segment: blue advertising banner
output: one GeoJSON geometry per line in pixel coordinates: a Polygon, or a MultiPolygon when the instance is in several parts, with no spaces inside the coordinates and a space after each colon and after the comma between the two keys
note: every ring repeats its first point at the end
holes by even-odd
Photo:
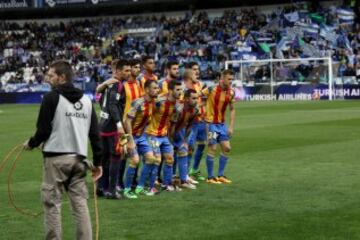
{"type": "MultiPolygon", "coordinates": [[[[328,85],[312,85],[309,84],[305,85],[286,85],[274,86],[273,94],[271,94],[270,86],[239,87],[235,87],[235,96],[236,100],[247,100],[251,101],[256,100],[264,101],[277,100],[325,100],[329,99],[329,92],[328,85]]],[[[360,99],[360,85],[339,85],[335,86],[333,98],[336,99],[360,99]]]]}
{"type": "Polygon", "coordinates": [[[25,104],[36,103],[40,103],[42,100],[43,95],[47,92],[24,92],[18,93],[12,92],[14,93],[0,93],[0,104],[3,103],[19,103],[25,104]]]}
{"type": "MultiPolygon", "coordinates": [[[[13,92],[11,93],[0,93],[0,104],[11,103],[26,104],[41,103],[44,94],[48,93],[46,92],[13,92]]],[[[91,100],[95,102],[95,96],[92,92],[88,92],[83,93],[91,99],[91,100]]]]}
{"type": "Polygon", "coordinates": [[[0,10],[8,9],[23,8],[28,8],[33,6],[33,0],[0,0],[0,10]]]}
{"type": "Polygon", "coordinates": [[[18,83],[9,83],[4,86],[3,86],[2,90],[6,92],[46,92],[51,90],[51,88],[49,84],[36,84],[18,83]]]}

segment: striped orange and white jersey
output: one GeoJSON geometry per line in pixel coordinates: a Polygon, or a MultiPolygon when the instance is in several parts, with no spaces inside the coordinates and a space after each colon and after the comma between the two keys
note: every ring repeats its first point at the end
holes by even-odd
{"type": "Polygon", "coordinates": [[[206,102],[206,106],[205,121],[209,123],[224,123],[225,121],[225,115],[226,109],[229,104],[229,103],[234,102],[234,91],[232,88],[226,89],[221,88],[221,86],[217,85],[215,86],[209,87],[203,90],[202,93],[207,99],[206,102]]]}
{"type": "Polygon", "coordinates": [[[171,119],[171,123],[176,125],[175,126],[175,132],[177,132],[184,128],[185,128],[192,122],[200,115],[200,111],[198,107],[191,107],[186,104],[187,103],[181,102],[180,101],[176,103],[174,113],[171,119]]]}
{"type": "Polygon", "coordinates": [[[146,73],[141,73],[137,78],[138,82],[139,81],[141,89],[144,91],[145,82],[148,80],[151,80],[158,81],[158,77],[154,74],[149,74],[145,72],[146,73]]]}
{"type": "Polygon", "coordinates": [[[137,99],[141,97],[142,97],[143,94],[139,84],[137,80],[128,80],[130,81],[126,81],[123,86],[124,87],[125,95],[126,99],[125,99],[124,118],[126,117],[130,109],[132,102],[137,99]]]}
{"type": "MultiPolygon", "coordinates": [[[[204,120],[205,114],[205,106],[203,102],[202,95],[203,84],[199,81],[197,82],[192,84],[190,88],[195,90],[199,96],[198,105],[197,105],[200,112],[200,113],[195,120],[196,122],[200,122],[204,120]]],[[[187,89],[189,88],[188,86],[187,89]]]]}
{"type": "Polygon", "coordinates": [[[168,85],[171,80],[167,78],[162,79],[159,83],[160,93],[160,95],[164,95],[168,93],[169,92],[168,87],[168,85]]]}
{"type": "Polygon", "coordinates": [[[168,130],[170,125],[170,120],[173,114],[174,114],[176,101],[171,101],[167,99],[167,95],[160,97],[155,101],[155,104],[153,114],[150,120],[150,123],[146,131],[146,133],[152,136],[161,137],[165,136],[168,134],[168,130]]]}
{"type": "Polygon", "coordinates": [[[141,97],[132,102],[131,107],[128,112],[127,115],[128,118],[132,119],[132,134],[135,136],[140,136],[142,135],[150,120],[153,112],[154,105],[155,101],[148,101],[143,97],[141,97]]]}

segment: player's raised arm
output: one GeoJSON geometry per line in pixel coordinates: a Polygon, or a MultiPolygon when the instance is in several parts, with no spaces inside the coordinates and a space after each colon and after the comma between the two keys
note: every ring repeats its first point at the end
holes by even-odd
{"type": "Polygon", "coordinates": [[[117,59],[116,59],[112,61],[111,65],[112,73],[112,77],[109,79],[108,79],[102,83],[98,85],[96,89],[96,93],[102,93],[109,87],[113,84],[117,83],[118,80],[114,77],[115,75],[116,70],[116,66],[119,60],[117,59]]]}
{"type": "Polygon", "coordinates": [[[114,78],[111,78],[98,85],[96,89],[96,93],[102,93],[104,92],[106,88],[110,87],[110,86],[118,81],[118,80],[114,78]]]}

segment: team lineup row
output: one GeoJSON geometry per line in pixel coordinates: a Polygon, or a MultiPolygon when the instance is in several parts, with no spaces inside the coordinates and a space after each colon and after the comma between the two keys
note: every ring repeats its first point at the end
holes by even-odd
{"type": "Polygon", "coordinates": [[[194,62],[188,64],[182,76],[180,76],[179,65],[176,61],[169,61],[166,66],[166,76],[160,80],[153,74],[155,63],[152,57],[147,56],[140,60],[136,59],[128,60],[115,60],[112,65],[113,74],[111,78],[98,86],[97,92],[101,93],[100,104],[101,108],[99,126],[103,149],[102,159],[103,175],[98,183],[98,195],[114,199],[122,198],[119,190],[123,190],[123,195],[127,198],[134,199],[141,195],[153,196],[160,191],[156,184],[161,184],[161,189],[169,191],[179,191],[183,188],[196,189],[196,184],[206,179],[200,175],[199,165],[206,145],[208,144],[206,160],[207,174],[206,182],[212,184],[232,183],[224,174],[230,150],[230,138],[233,132],[235,119],[234,94],[231,85],[234,75],[231,70],[223,70],[219,84],[208,87],[201,83],[199,73],[199,65],[194,62]],[[213,175],[214,158],[218,144],[221,148],[221,153],[219,161],[219,167],[217,175],[213,175]],[[228,107],[230,108],[230,115],[229,128],[225,124],[225,114],[228,107]],[[137,178],[140,158],[143,165],[137,178]],[[180,177],[175,177],[177,168],[180,177]],[[130,160],[126,170],[126,159],[130,160]],[[194,158],[192,166],[190,168],[191,158],[194,158]]]}
{"type": "Polygon", "coordinates": [[[90,99],[80,90],[73,85],[73,71],[70,63],[63,60],[56,61],[50,65],[47,76],[52,88],[50,92],[44,94],[38,115],[35,134],[23,144],[25,150],[31,150],[37,147],[41,147],[44,159],[43,178],[41,186],[41,197],[44,209],[45,239],[62,239],[61,220],[61,210],[62,194],[66,191],[70,201],[72,214],[76,224],[77,239],[92,239],[92,229],[87,202],[86,171],[90,168],[93,180],[98,186],[97,194],[112,199],[129,198],[134,199],[141,195],[153,196],[161,190],[174,191],[184,188],[195,189],[200,177],[199,164],[207,142],[208,146],[206,159],[207,173],[207,183],[212,184],[232,183],[224,174],[230,150],[230,138],[233,132],[235,115],[234,102],[234,93],[231,87],[233,73],[229,70],[223,71],[218,85],[209,87],[202,86],[199,75],[199,66],[195,63],[190,63],[181,79],[179,75],[179,65],[175,62],[169,62],[167,66],[167,75],[164,80],[158,82],[157,78],[151,71],[154,67],[154,59],[147,57],[142,62],[144,72],[140,74],[141,64],[138,60],[119,60],[114,62],[112,78],[99,85],[97,90],[102,93],[100,101],[101,109],[99,121],[94,107],[90,99]],[[222,153],[220,157],[218,173],[213,175],[214,159],[217,145],[221,146],[222,153]],[[230,106],[230,124],[228,129],[225,125],[225,111],[230,106]],[[93,163],[87,160],[89,139],[93,155],[93,163]],[[138,178],[137,170],[141,158],[143,164],[138,178]],[[173,176],[178,166],[179,172],[178,180],[173,176]],[[189,172],[189,164],[194,154],[194,161],[189,172]],[[161,188],[155,185],[156,181],[161,182],[161,188]],[[119,185],[124,190],[122,195],[118,189],[119,185]],[[126,170],[126,158],[129,163],[126,170]]]}

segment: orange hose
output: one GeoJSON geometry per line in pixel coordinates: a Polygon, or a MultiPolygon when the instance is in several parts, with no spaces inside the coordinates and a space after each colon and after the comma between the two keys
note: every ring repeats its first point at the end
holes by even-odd
{"type": "MultiPolygon", "coordinates": [[[[10,150],[8,154],[6,155],[4,159],[0,164],[0,174],[6,164],[9,160],[13,153],[17,151],[18,150],[20,150],[17,154],[8,175],[7,183],[8,189],[8,197],[10,205],[19,213],[27,216],[36,217],[40,216],[43,212],[44,211],[38,212],[32,212],[31,210],[19,207],[15,204],[14,195],[12,191],[12,176],[16,169],[16,165],[19,160],[22,153],[24,149],[22,148],[22,144],[19,144],[10,150]]],[[[96,228],[95,233],[96,240],[99,240],[100,225],[99,222],[99,211],[97,198],[96,191],[96,183],[97,182],[93,181],[93,189],[95,213],[96,228]]]]}
{"type": "Polygon", "coordinates": [[[12,176],[16,169],[16,165],[19,160],[21,155],[23,151],[23,147],[17,154],[10,170],[8,176],[8,197],[10,204],[15,210],[21,214],[33,217],[37,217],[41,215],[43,213],[42,211],[37,213],[31,211],[31,210],[19,207],[15,204],[14,197],[11,186],[12,186],[12,176]]]}
{"type": "Polygon", "coordinates": [[[99,225],[100,227],[99,220],[99,213],[97,197],[96,191],[97,191],[96,183],[97,182],[93,181],[93,190],[94,200],[95,214],[96,228],[95,235],[96,233],[95,238],[97,240],[99,240],[99,225]]]}
{"type": "Polygon", "coordinates": [[[23,146],[20,144],[18,145],[17,145],[11,149],[5,157],[3,161],[1,162],[0,167],[0,174],[2,170],[10,158],[14,151],[16,151],[19,147],[23,146]]]}

